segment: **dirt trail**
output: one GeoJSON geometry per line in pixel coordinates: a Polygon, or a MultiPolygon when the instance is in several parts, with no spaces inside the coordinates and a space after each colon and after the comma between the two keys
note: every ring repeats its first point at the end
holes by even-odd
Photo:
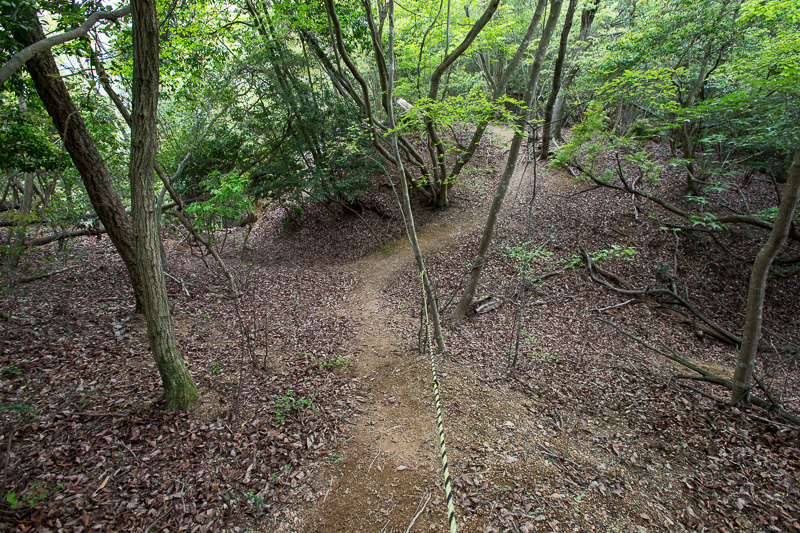
{"type": "MultiPolygon", "coordinates": [[[[341,459],[333,462],[321,478],[311,515],[299,529],[306,532],[406,531],[416,515],[412,531],[446,531],[447,521],[434,411],[429,358],[420,355],[408,339],[400,339],[386,324],[392,310],[385,307],[383,295],[391,292],[390,282],[404,269],[416,269],[408,239],[403,239],[348,266],[361,280],[350,296],[352,317],[360,324],[350,370],[369,392],[368,396],[357,399],[362,405],[358,418],[352,421],[352,432],[339,452],[341,459]]],[[[500,466],[494,472],[512,478],[532,477],[536,479],[557,474],[557,469],[529,450],[539,441],[566,454],[567,443],[547,442],[547,433],[535,430],[536,423],[529,410],[530,404],[521,394],[490,385],[465,368],[443,361],[439,365],[442,398],[453,482],[464,473],[460,461],[477,448],[500,466]]],[[[486,204],[481,208],[452,214],[419,230],[419,241],[425,255],[440,251],[482,229],[491,197],[488,193],[486,204]]],[[[523,201],[518,195],[525,165],[519,165],[506,196],[505,209],[510,209],[513,202],[523,201]]],[[[511,139],[511,132],[499,128],[489,131],[503,142],[511,139]]],[[[479,524],[474,523],[461,530],[474,530],[479,524]]],[[[482,517],[479,521],[486,525],[492,517],[482,517]]]]}
{"type": "MultiPolygon", "coordinates": [[[[430,362],[427,356],[421,356],[408,340],[399,338],[387,325],[389,311],[381,300],[393,278],[404,269],[415,269],[412,250],[407,239],[401,239],[347,267],[361,279],[350,299],[352,316],[359,324],[351,370],[370,392],[368,397],[357,398],[362,406],[359,418],[353,421],[352,433],[341,452],[341,460],[335,462],[329,469],[327,482],[311,517],[302,529],[309,532],[327,531],[405,531],[417,512],[430,496],[430,500],[415,521],[413,531],[441,530],[447,522],[443,499],[441,465],[432,399],[430,362]]],[[[425,255],[437,252],[482,229],[491,195],[487,194],[486,207],[455,213],[418,230],[419,243],[425,255]]],[[[445,364],[442,370],[442,401],[448,404],[460,402],[455,393],[460,387],[450,380],[454,371],[445,364]]],[[[521,164],[512,180],[506,199],[507,205],[514,201],[523,176],[521,164]]],[[[511,131],[494,128],[488,131],[502,143],[511,140],[511,131]]],[[[485,398],[485,404],[494,405],[494,398],[485,398]]]]}

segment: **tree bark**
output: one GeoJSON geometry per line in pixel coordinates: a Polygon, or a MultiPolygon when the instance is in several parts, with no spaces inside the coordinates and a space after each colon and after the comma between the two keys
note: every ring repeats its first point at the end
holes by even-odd
{"type": "Polygon", "coordinates": [[[554,105],[559,92],[564,61],[570,32],[575,9],[577,4],[577,0],[570,0],[567,11],[560,39],[559,47],[554,68],[551,91],[545,106],[544,113],[544,121],[542,127],[542,146],[540,156],[542,160],[547,160],[550,147],[554,105]]]}
{"type": "MultiPolygon", "coordinates": [[[[530,23],[527,30],[514,55],[497,82],[492,82],[493,89],[492,98],[495,100],[505,95],[511,77],[523,56],[527,51],[530,43],[533,39],[534,35],[547,4],[547,0],[537,0],[536,7],[530,23]]],[[[488,120],[480,123],[477,127],[467,148],[462,155],[458,158],[451,171],[451,177],[457,177],[465,165],[469,163],[474,155],[479,145],[488,124],[488,120]]]]}
{"type": "Polygon", "coordinates": [[[512,140],[507,163],[493,199],[467,286],[452,315],[455,322],[460,323],[464,318],[473,298],[486,259],[494,228],[511,179],[515,171],[519,152],[523,138],[523,132],[530,116],[530,109],[535,98],[536,89],[547,49],[558,21],[563,0],[550,0],[550,12],[538,46],[528,82],[525,88],[523,99],[528,110],[523,118],[517,122],[517,131],[512,140]]]}
{"type": "Polygon", "coordinates": [[[154,172],[157,135],[157,119],[159,62],[158,49],[158,26],[155,0],[132,0],[133,90],[130,170],[132,213],[137,266],[141,274],[144,310],[149,340],[163,384],[166,409],[190,410],[195,406],[198,395],[194,382],[185,365],[178,348],[173,328],[159,248],[158,219],[154,189],[154,172]]]}
{"type": "Polygon", "coordinates": [[[794,159],[785,185],[772,231],[766,243],[756,258],[752,270],[749,287],[745,321],[740,351],[734,375],[734,383],[731,399],[732,405],[748,401],[753,372],[753,367],[759,342],[762,322],[763,304],[768,276],[771,265],[787,238],[800,193],[800,143],[794,152],[794,159]]]}
{"type": "MultiPolygon", "coordinates": [[[[442,75],[468,48],[492,18],[499,5],[499,0],[490,0],[484,12],[472,26],[460,44],[456,47],[452,53],[448,54],[432,73],[428,94],[429,101],[435,101],[438,95],[438,90],[442,75]]],[[[440,167],[440,189],[435,203],[437,207],[443,208],[449,205],[448,191],[452,186],[446,166],[446,149],[436,130],[432,118],[426,115],[424,119],[426,130],[436,151],[436,161],[431,163],[440,167]]]]}
{"type": "MultiPolygon", "coordinates": [[[[65,147],[82,178],[88,195],[94,209],[107,231],[129,273],[136,301],[137,311],[141,309],[141,282],[135,258],[131,226],[122,201],[114,187],[110,174],[86,126],[66,88],[52,54],[48,50],[37,55],[27,61],[26,67],[34,83],[37,92],[61,137],[65,147]]],[[[44,39],[44,33],[36,15],[31,15],[27,32],[15,29],[15,38],[22,44],[28,46],[44,39]]]]}

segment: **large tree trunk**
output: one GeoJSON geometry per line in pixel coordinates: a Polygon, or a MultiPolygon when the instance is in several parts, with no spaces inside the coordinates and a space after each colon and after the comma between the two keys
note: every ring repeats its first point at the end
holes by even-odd
{"type": "Polygon", "coordinates": [[[545,161],[548,157],[548,153],[550,149],[552,122],[554,114],[554,107],[561,85],[561,78],[568,41],[569,34],[571,30],[574,13],[577,4],[577,0],[570,0],[567,11],[565,20],[560,39],[558,52],[554,68],[551,91],[545,106],[544,113],[544,120],[542,128],[542,145],[540,157],[545,161]]]}
{"type": "Polygon", "coordinates": [[[751,386],[755,357],[760,338],[763,308],[767,279],[771,265],[787,238],[797,204],[800,197],[800,144],[798,144],[779,206],[774,225],[767,242],[756,258],[751,274],[742,343],[734,376],[734,384],[731,400],[734,405],[747,400],[751,386]]]}
{"type": "Polygon", "coordinates": [[[179,352],[173,328],[159,248],[158,219],[154,189],[154,173],[157,133],[158,76],[158,27],[155,0],[132,0],[133,20],[132,31],[133,53],[133,91],[130,170],[132,213],[137,264],[141,275],[144,308],[149,340],[164,387],[165,409],[192,410],[199,394],[179,352]]]}
{"type": "Polygon", "coordinates": [[[528,109],[522,119],[517,122],[518,131],[513,137],[505,169],[497,188],[491,206],[467,286],[453,313],[453,318],[456,323],[461,322],[465,316],[472,300],[486,259],[494,228],[511,179],[515,171],[519,152],[523,139],[522,134],[530,116],[530,109],[534,100],[537,87],[546,52],[558,21],[563,0],[550,0],[550,13],[540,40],[523,98],[528,109]]]}
{"type": "MultiPolygon", "coordinates": [[[[37,92],[61,137],[65,147],[82,178],[88,195],[94,209],[103,224],[129,272],[136,300],[136,308],[140,311],[142,298],[140,278],[134,254],[133,236],[129,220],[120,197],[114,188],[110,174],[85,124],[67,90],[51,52],[47,50],[28,60],[26,66],[34,83],[37,92]]],[[[30,16],[27,32],[15,28],[15,38],[26,47],[45,38],[41,25],[35,16],[30,16]]]]}

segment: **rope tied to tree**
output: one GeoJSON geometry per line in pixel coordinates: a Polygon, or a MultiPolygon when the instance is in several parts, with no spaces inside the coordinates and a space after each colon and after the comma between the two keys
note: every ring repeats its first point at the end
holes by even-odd
{"type": "Polygon", "coordinates": [[[443,469],[444,485],[448,512],[449,528],[450,533],[457,533],[458,529],[455,517],[455,510],[453,500],[451,476],[450,478],[444,431],[444,428],[439,391],[440,386],[437,375],[432,342],[428,308],[428,302],[423,279],[425,271],[420,271],[420,277],[422,288],[423,304],[425,315],[425,322],[427,341],[432,373],[432,384],[434,395],[442,465],[443,469]]]}

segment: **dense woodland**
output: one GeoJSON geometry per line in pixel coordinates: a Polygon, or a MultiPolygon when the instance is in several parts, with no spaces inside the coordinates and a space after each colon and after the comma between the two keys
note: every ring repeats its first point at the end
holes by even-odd
{"type": "Polygon", "coordinates": [[[562,0],[241,2],[0,0],[0,465],[0,529],[17,531],[538,531],[800,531],[800,63],[800,4],[795,0],[562,0]],[[440,443],[436,412],[441,405],[445,439],[440,443]],[[450,463],[443,473],[441,458],[446,439],[450,463]]]}

